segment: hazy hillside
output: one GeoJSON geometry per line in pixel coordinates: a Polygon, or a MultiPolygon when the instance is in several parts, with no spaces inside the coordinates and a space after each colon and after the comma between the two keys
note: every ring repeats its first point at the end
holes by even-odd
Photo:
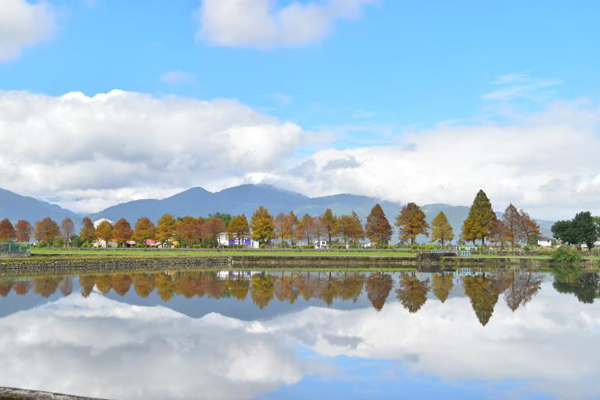
{"type": "MultiPolygon", "coordinates": [[[[230,188],[214,193],[209,192],[201,188],[193,188],[168,198],[160,200],[151,199],[134,201],[113,206],[93,215],[93,219],[105,218],[113,220],[123,217],[133,221],[145,215],[155,221],[164,213],[170,213],[176,216],[206,216],[211,213],[220,212],[234,214],[245,214],[249,217],[261,205],[267,207],[273,215],[283,212],[293,211],[299,215],[306,213],[313,215],[321,214],[328,207],[338,214],[347,213],[354,211],[365,217],[377,201],[369,197],[345,194],[314,198],[297,193],[278,189],[268,185],[255,185],[249,184],[230,188]]],[[[397,215],[401,205],[388,202],[380,202],[385,211],[389,215],[397,215]]]]}
{"type": "Polygon", "coordinates": [[[29,197],[19,195],[4,189],[0,189],[0,219],[8,218],[14,223],[20,219],[24,219],[33,223],[38,220],[49,217],[55,220],[59,223],[66,217],[70,218],[77,224],[81,218],[78,215],[68,210],[62,208],[57,205],[52,204],[29,197]]]}

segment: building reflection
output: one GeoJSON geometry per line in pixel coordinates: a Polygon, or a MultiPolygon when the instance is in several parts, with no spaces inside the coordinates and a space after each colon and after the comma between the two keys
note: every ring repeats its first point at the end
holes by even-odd
{"type": "MultiPolygon", "coordinates": [[[[502,295],[507,306],[514,312],[529,302],[540,291],[543,275],[530,271],[507,271],[485,272],[463,270],[453,273],[427,273],[405,272],[401,273],[334,271],[197,271],[121,273],[111,274],[83,274],[76,278],[69,276],[51,276],[26,279],[0,279],[0,296],[5,297],[11,293],[22,296],[32,292],[44,298],[57,294],[68,296],[78,289],[84,298],[94,291],[104,294],[114,293],[121,297],[132,293],[144,299],[154,293],[166,303],[176,296],[181,296],[187,299],[205,297],[215,299],[230,298],[244,302],[248,297],[260,310],[268,307],[273,301],[293,303],[300,301],[318,300],[330,307],[336,302],[357,302],[363,294],[375,310],[380,311],[385,305],[394,286],[396,297],[402,307],[410,313],[418,313],[430,299],[437,299],[444,304],[451,296],[468,297],[476,317],[484,327],[489,323],[499,300],[502,295]]],[[[600,296],[600,282],[599,273],[570,269],[555,269],[553,286],[558,292],[575,295],[581,303],[592,303],[600,296]]]]}

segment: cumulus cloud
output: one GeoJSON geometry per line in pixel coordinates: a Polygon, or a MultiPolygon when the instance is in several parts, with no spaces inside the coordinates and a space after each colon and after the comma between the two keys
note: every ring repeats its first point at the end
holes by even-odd
{"type": "Polygon", "coordinates": [[[281,121],[234,100],[221,99],[205,101],[182,97],[159,97],[117,90],[89,97],[80,93],[51,96],[21,92],[0,92],[0,139],[5,150],[0,155],[0,187],[58,203],[75,211],[94,212],[119,202],[142,198],[163,198],[194,186],[217,190],[243,183],[267,183],[313,196],[347,193],[360,194],[397,202],[438,203],[469,205],[478,189],[484,189],[499,212],[511,202],[526,209],[533,217],[546,219],[571,218],[576,211],[587,210],[599,214],[600,182],[600,106],[587,101],[556,102],[540,113],[513,116],[500,122],[442,124],[427,130],[402,135],[388,134],[377,140],[353,140],[350,144],[341,131],[329,130],[316,133],[290,122],[281,121]],[[341,141],[332,143],[330,134],[343,137],[341,141]]]}
{"type": "Polygon", "coordinates": [[[90,97],[80,93],[71,93],[58,97],[21,92],[0,92],[0,139],[5,150],[0,155],[0,186],[20,193],[59,199],[65,206],[75,206],[79,210],[93,211],[92,207],[105,206],[132,195],[139,197],[171,194],[175,191],[199,184],[208,186],[215,181],[225,182],[239,180],[249,171],[269,170],[295,148],[303,132],[299,126],[292,123],[279,121],[234,100],[201,101],[188,98],[172,97],[158,98],[142,94],[115,90],[90,97]]]}
{"type": "Polygon", "coordinates": [[[289,47],[306,45],[320,40],[330,33],[336,20],[343,19],[353,19],[359,16],[364,5],[374,4],[377,0],[338,0],[312,1],[307,3],[293,2],[285,6],[277,7],[278,1],[268,0],[202,0],[199,13],[201,26],[198,37],[216,45],[260,48],[289,47]]]}
{"type": "Polygon", "coordinates": [[[484,189],[498,210],[502,210],[511,202],[530,211],[537,218],[549,218],[572,217],[572,213],[586,209],[600,214],[600,181],[600,134],[600,107],[584,102],[560,102],[537,114],[515,117],[503,123],[488,123],[473,125],[441,125],[432,129],[403,136],[401,145],[364,146],[346,149],[322,149],[304,160],[305,168],[295,169],[288,173],[274,173],[262,176],[261,180],[311,195],[331,194],[350,191],[392,201],[405,202],[414,201],[420,204],[443,203],[458,205],[470,205],[478,189],[484,189]],[[349,165],[334,160],[354,160],[349,165]],[[347,168],[331,168],[333,164],[347,168]]]}
{"type": "Polygon", "coordinates": [[[2,0],[0,16],[0,62],[4,62],[12,60],[18,57],[24,48],[38,43],[48,38],[54,31],[56,27],[56,22],[54,13],[50,5],[45,2],[41,2],[34,4],[29,3],[25,0],[2,0]]]}

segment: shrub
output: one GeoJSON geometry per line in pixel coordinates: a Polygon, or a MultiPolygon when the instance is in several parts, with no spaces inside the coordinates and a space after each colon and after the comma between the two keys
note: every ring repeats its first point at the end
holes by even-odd
{"type": "Polygon", "coordinates": [[[567,246],[563,246],[555,250],[551,256],[552,261],[559,263],[575,263],[581,259],[581,255],[578,251],[567,246]]]}

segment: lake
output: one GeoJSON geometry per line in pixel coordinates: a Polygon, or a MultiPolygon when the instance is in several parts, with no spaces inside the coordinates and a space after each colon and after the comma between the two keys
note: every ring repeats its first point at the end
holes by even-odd
{"type": "Polygon", "coordinates": [[[600,274],[566,269],[555,272],[484,272],[465,270],[443,273],[367,271],[257,271],[197,271],[0,278],[0,385],[114,399],[184,399],[205,398],[228,399],[398,399],[479,399],[483,398],[572,399],[600,398],[600,274]]]}

